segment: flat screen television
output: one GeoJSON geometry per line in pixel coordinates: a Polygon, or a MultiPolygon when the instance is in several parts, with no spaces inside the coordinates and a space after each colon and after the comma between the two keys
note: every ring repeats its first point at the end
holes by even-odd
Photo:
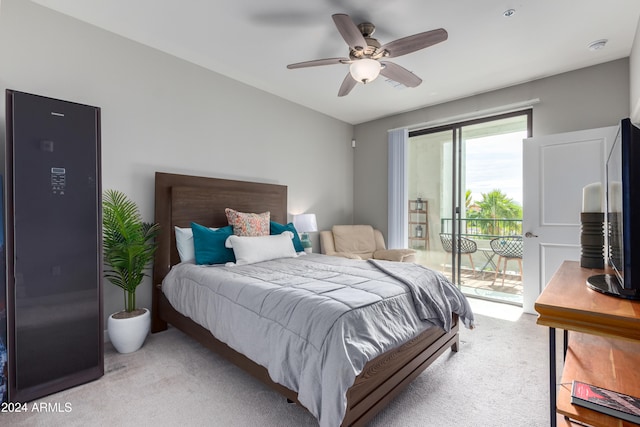
{"type": "Polygon", "coordinates": [[[611,147],[606,160],[605,204],[606,208],[605,223],[608,240],[607,262],[612,273],[593,276],[588,279],[587,285],[593,289],[614,296],[631,299],[640,299],[640,129],[627,118],[621,121],[616,137],[611,147]]]}

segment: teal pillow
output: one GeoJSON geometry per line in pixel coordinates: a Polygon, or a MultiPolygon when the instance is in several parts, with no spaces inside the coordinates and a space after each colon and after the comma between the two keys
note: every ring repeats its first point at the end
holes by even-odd
{"type": "Polygon", "coordinates": [[[233,230],[232,226],[227,226],[214,230],[192,222],[191,224],[195,253],[195,260],[197,265],[210,264],[223,264],[229,262],[235,262],[235,258],[233,249],[225,247],[225,242],[227,238],[233,234],[233,230]]]}
{"type": "Polygon", "coordinates": [[[304,252],[304,247],[303,247],[297,231],[294,226],[292,222],[285,225],[283,225],[273,221],[270,221],[270,235],[278,235],[285,231],[291,231],[293,234],[293,244],[296,252],[304,252]]]}

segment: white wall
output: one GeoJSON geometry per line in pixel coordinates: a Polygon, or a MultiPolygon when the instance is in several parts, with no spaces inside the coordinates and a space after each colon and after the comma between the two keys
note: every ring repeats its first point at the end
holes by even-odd
{"type": "Polygon", "coordinates": [[[640,21],[639,23],[636,32],[630,56],[630,112],[631,120],[635,123],[640,123],[640,21]]]}
{"type": "Polygon", "coordinates": [[[586,68],[487,93],[482,94],[357,125],[354,130],[357,143],[354,165],[354,222],[372,224],[386,235],[387,221],[387,130],[406,126],[412,128],[419,124],[443,120],[467,114],[471,115],[537,98],[541,101],[533,107],[533,135],[538,136],[571,131],[616,125],[620,119],[629,115],[629,59],[625,58],[596,66],[586,68]]]}
{"type": "MultiPolygon", "coordinates": [[[[316,212],[320,229],[336,223],[351,223],[353,214],[353,126],[328,117],[139,44],[23,0],[2,0],[0,12],[0,90],[12,89],[101,107],[103,187],[122,190],[138,202],[145,220],[153,220],[154,171],[160,171],[275,183],[288,185],[289,213],[316,212]]],[[[122,291],[104,280],[105,315],[122,309],[122,291]]],[[[138,305],[150,306],[150,279],[138,291],[138,305]]],[[[5,112],[3,101],[0,105],[0,139],[4,147],[5,112]]],[[[313,236],[318,251],[317,236],[313,236]]]]}

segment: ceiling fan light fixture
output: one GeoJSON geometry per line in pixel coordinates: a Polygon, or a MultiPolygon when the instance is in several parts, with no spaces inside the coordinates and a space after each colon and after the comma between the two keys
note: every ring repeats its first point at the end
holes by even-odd
{"type": "Polygon", "coordinates": [[[350,74],[355,80],[364,84],[368,83],[376,79],[379,74],[381,69],[381,65],[379,61],[369,58],[363,58],[353,62],[350,66],[350,74]]]}

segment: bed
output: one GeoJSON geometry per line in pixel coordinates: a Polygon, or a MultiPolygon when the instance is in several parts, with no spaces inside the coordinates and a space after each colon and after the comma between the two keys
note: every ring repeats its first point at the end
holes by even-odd
{"type": "MultiPolygon", "coordinates": [[[[269,211],[272,220],[283,224],[287,224],[287,187],[281,185],[172,174],[157,172],[155,178],[155,220],[161,227],[153,270],[152,315],[152,332],[164,331],[169,323],[184,332],[273,388],[289,400],[305,406],[299,399],[299,394],[288,387],[273,381],[268,369],[235,349],[237,345],[229,345],[188,316],[184,315],[171,304],[162,289],[162,284],[175,266],[179,267],[180,261],[175,241],[174,226],[188,227],[192,221],[210,228],[227,226],[226,207],[245,212],[260,212],[269,211]]],[[[437,358],[447,350],[457,351],[459,344],[459,319],[457,315],[447,313],[447,331],[439,327],[430,327],[366,362],[346,392],[346,407],[341,423],[344,427],[364,425],[437,358]]],[[[314,257],[307,257],[304,262],[308,264],[314,262],[314,257]]],[[[323,255],[317,255],[317,261],[324,262],[323,255]]],[[[337,425],[332,421],[326,425],[337,425]]]]}

